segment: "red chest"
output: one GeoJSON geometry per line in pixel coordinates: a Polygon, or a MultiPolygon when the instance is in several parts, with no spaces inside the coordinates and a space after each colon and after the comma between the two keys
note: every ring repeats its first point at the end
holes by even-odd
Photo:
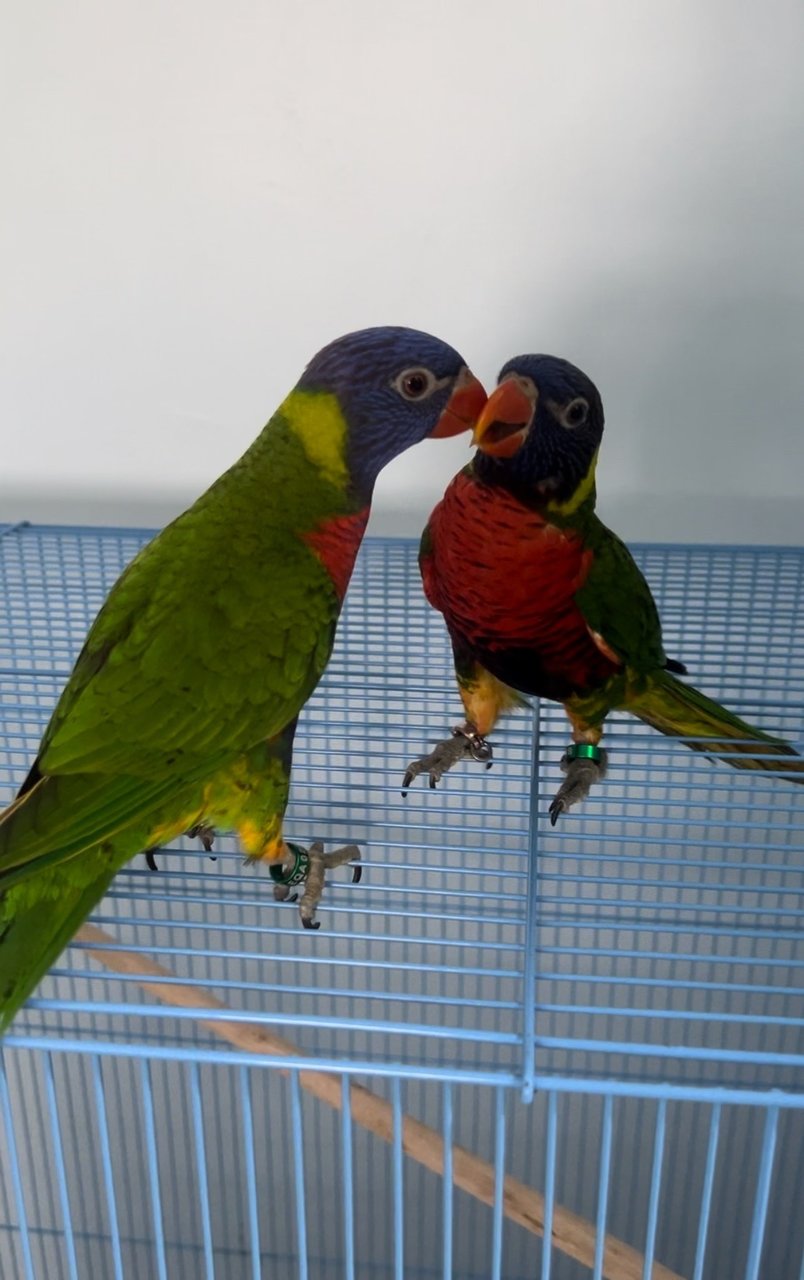
{"type": "MultiPolygon", "coordinates": [[[[526,691],[542,692],[537,672],[546,672],[581,690],[609,676],[616,667],[595,645],[574,597],[589,571],[593,556],[576,533],[549,524],[544,516],[522,505],[506,491],[481,485],[462,473],[454,479],[432,518],[433,551],[423,567],[426,595],[443,613],[451,632],[465,640],[479,656],[519,651],[518,671],[523,649],[533,654],[533,686],[526,691]]],[[[514,687],[527,688],[520,677],[514,687]]]]}
{"type": "Polygon", "coordinates": [[[333,517],[320,523],[316,529],[304,535],[304,539],[318,557],[333,581],[339,600],[343,601],[370,512],[368,506],[358,513],[333,517]]]}

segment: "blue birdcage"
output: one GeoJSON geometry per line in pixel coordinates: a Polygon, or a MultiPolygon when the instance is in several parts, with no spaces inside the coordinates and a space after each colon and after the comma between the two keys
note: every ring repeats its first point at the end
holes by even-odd
{"type": "MultiPolygon", "coordinates": [[[[363,881],[334,872],[319,912],[320,932],[301,931],[294,906],[276,902],[265,869],[245,866],[232,840],[218,840],[213,862],[189,840],[159,854],[157,873],[135,858],[19,1016],[3,1043],[0,1082],[0,1273],[4,1280],[151,1280],[362,1280],[437,1277],[509,1280],[804,1280],[804,788],[708,760],[624,717],[611,718],[609,779],[554,829],[546,816],[567,734],[561,709],[545,703],[509,719],[495,736],[496,766],[460,765],[434,793],[421,783],[401,798],[403,768],[460,715],[443,621],[422,600],[413,542],[373,539],[362,548],[328,673],[299,722],[287,835],[362,846],[363,881]]],[[[747,718],[800,744],[804,738],[804,551],[786,549],[643,546],[635,552],[660,604],[668,652],[686,661],[695,683],[747,718]]],[[[10,526],[0,536],[0,801],[14,795],[97,607],[146,532],[10,526]]]]}

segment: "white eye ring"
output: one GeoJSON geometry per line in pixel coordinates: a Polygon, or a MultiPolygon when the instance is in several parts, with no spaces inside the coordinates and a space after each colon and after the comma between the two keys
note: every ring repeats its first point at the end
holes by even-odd
{"type": "Polygon", "coordinates": [[[403,398],[409,401],[420,401],[426,399],[439,387],[445,385],[445,380],[439,380],[429,369],[422,367],[413,367],[402,371],[393,380],[391,385],[403,398]]]}
{"type": "Polygon", "coordinates": [[[557,415],[561,425],[568,429],[575,429],[587,421],[589,410],[589,402],[582,397],[576,397],[565,406],[557,415]]]}

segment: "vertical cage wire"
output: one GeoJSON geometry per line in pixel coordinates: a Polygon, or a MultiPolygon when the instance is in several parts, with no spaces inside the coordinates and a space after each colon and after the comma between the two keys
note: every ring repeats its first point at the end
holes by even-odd
{"type": "MultiPolygon", "coordinates": [[[[268,1065],[215,1036],[196,1015],[145,994],[136,976],[98,965],[85,943],[71,947],[19,1016],[4,1043],[0,1091],[0,1270],[3,1280],[146,1275],[168,1280],[383,1276],[585,1280],[607,1269],[606,1233],[634,1251],[636,1275],[660,1263],[685,1280],[804,1279],[804,1230],[797,1206],[804,1171],[803,788],[713,764],[622,716],[611,718],[609,778],[555,830],[545,814],[567,733],[560,709],[544,704],[500,727],[493,770],[456,769],[432,795],[421,786],[402,801],[398,784],[406,764],[452,721],[457,698],[442,624],[419,597],[413,547],[382,539],[363,548],[328,673],[300,722],[288,833],[362,844],[363,884],[333,876],[313,940],[223,835],[212,864],[187,840],[160,854],[158,876],[136,859],[120,873],[94,918],[137,963],[160,962],[173,990],[204,988],[225,1005],[218,1021],[231,1029],[254,1021],[287,1041],[301,1057],[268,1065]],[[385,1107],[380,1133],[362,1127],[358,1086],[385,1107]],[[309,1072],[334,1079],[334,1106],[310,1094],[309,1072]],[[479,1185],[468,1188],[462,1150],[482,1161],[479,1185]],[[413,1122],[429,1134],[427,1156],[410,1154],[413,1122]]],[[[687,661],[699,686],[767,729],[804,742],[804,553],[793,549],[643,547],[636,554],[658,597],[668,649],[687,661]]],[[[146,533],[14,526],[0,540],[0,799],[18,786],[95,609],[146,533]]]]}

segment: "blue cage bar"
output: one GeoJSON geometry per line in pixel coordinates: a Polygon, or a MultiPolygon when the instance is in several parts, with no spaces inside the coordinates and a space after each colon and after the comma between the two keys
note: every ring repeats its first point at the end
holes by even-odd
{"type": "MultiPolygon", "coordinates": [[[[156,874],[138,857],[118,877],[85,931],[30,1000],[3,1043],[0,1086],[0,1270],[3,1280],[120,1277],[309,1280],[438,1277],[562,1280],[804,1280],[804,855],[804,787],[729,769],[624,717],[611,718],[609,779],[553,830],[546,815],[567,733],[560,709],[543,703],[495,731],[495,768],[458,766],[434,794],[420,781],[404,800],[399,785],[406,764],[460,717],[445,631],[421,596],[413,542],[371,539],[361,552],[329,671],[299,723],[287,835],[361,844],[365,857],[361,884],[336,871],[320,908],[321,931],[301,931],[293,905],[275,903],[266,871],[245,866],[231,839],[218,840],[214,863],[188,840],[161,854],[156,874]]],[[[804,552],[794,549],[650,546],[635,549],[661,608],[668,652],[686,662],[695,683],[762,727],[804,743],[804,552]]],[[[94,614],[120,571],[149,535],[138,530],[0,526],[0,801],[13,796],[94,614]]]]}

